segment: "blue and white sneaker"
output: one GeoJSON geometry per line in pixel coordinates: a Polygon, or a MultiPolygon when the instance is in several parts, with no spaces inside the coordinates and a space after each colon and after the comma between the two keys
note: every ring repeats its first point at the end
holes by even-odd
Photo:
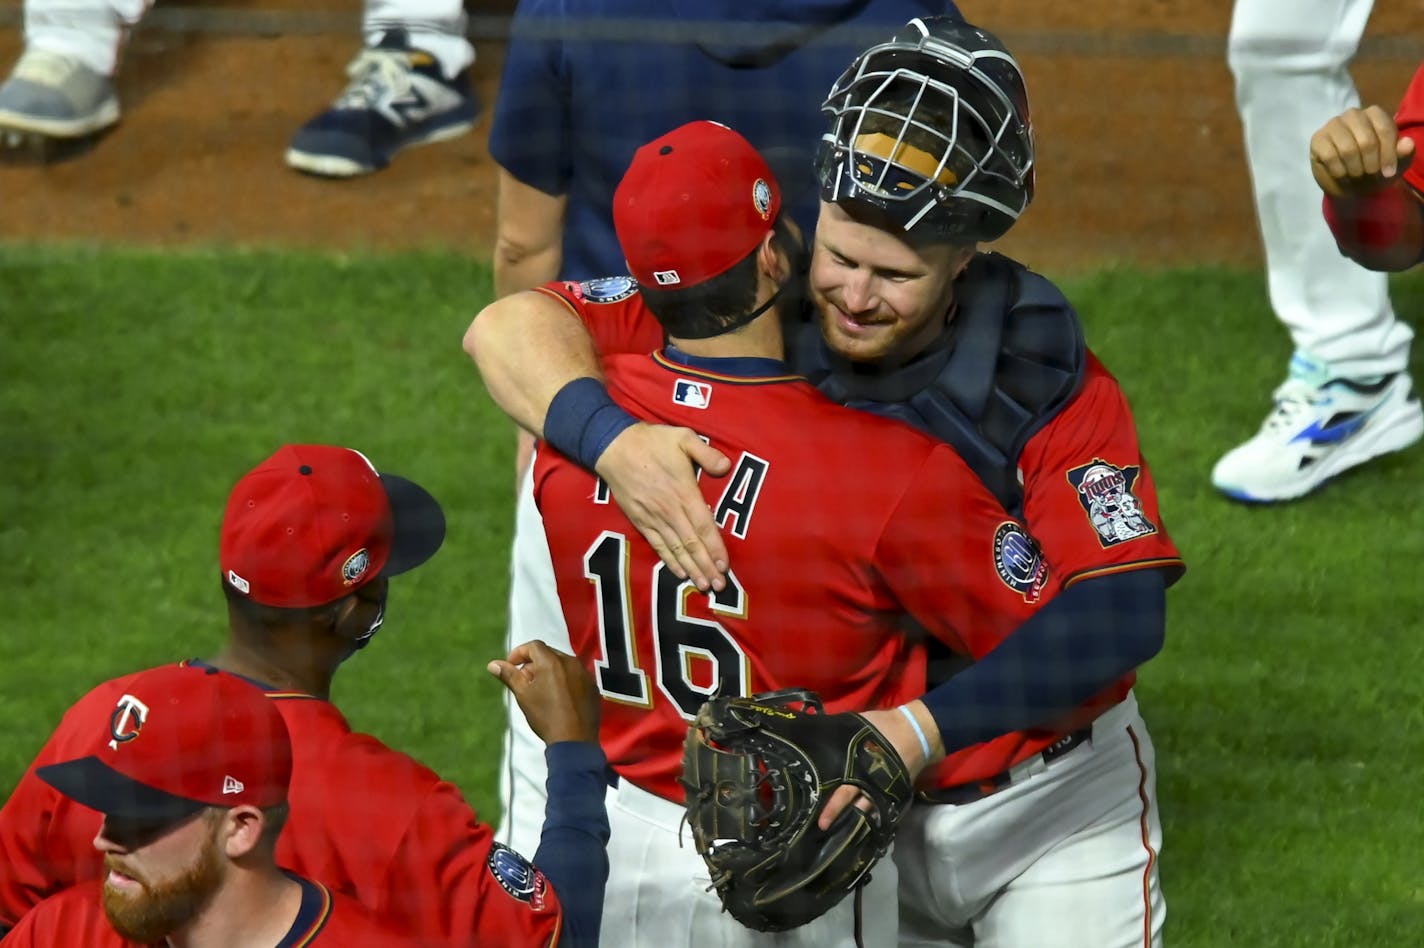
{"type": "Polygon", "coordinates": [[[1370,380],[1330,379],[1325,365],[1297,354],[1292,360],[1289,377],[1274,393],[1274,408],[1256,435],[1221,458],[1211,473],[1214,486],[1237,501],[1264,503],[1300,498],[1341,472],[1387,453],[1402,450],[1424,437],[1424,413],[1407,371],[1370,380]]]}
{"type": "Polygon", "coordinates": [[[385,167],[397,152],[406,147],[450,139],[471,131],[482,110],[472,86],[468,68],[452,79],[446,79],[433,55],[410,47],[405,30],[392,30],[384,33],[375,47],[364,49],[348,66],[349,84],[328,110],[313,118],[297,132],[284,158],[290,167],[315,175],[344,178],[370,173],[385,167]]]}

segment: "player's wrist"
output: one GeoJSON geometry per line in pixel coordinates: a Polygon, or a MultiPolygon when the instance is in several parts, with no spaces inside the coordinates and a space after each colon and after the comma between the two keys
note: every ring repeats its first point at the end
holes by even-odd
{"type": "Polygon", "coordinates": [[[1339,240],[1352,247],[1375,252],[1388,249],[1398,242],[1403,233],[1410,200],[1402,183],[1395,182],[1369,193],[1324,197],[1324,215],[1331,230],[1339,240]]]}
{"type": "Polygon", "coordinates": [[[547,410],[544,422],[544,438],[547,443],[591,472],[602,454],[617,436],[638,420],[614,402],[601,381],[591,377],[582,377],[567,383],[556,393],[547,410]]]}

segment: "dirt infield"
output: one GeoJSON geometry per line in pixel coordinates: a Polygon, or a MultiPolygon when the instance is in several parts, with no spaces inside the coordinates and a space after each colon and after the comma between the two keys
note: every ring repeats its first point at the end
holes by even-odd
{"type": "MultiPolygon", "coordinates": [[[[154,25],[140,30],[127,49],[118,87],[125,111],[121,125],[84,155],[50,166],[0,165],[0,240],[91,238],[142,244],[269,244],[337,248],[457,247],[487,257],[492,241],[494,168],[486,149],[488,122],[461,140],[406,152],[388,170],[367,178],[337,183],[307,178],[285,169],[281,156],[293,131],[342,88],[345,65],[356,50],[357,14],[350,10],[350,34],[254,37],[171,31],[154,25]]],[[[1224,44],[1231,0],[1080,0],[1073,4],[1047,4],[1037,0],[966,0],[961,8],[1001,33],[1020,52],[1032,94],[1039,147],[1039,198],[1003,248],[1042,270],[1062,270],[1114,260],[1152,265],[1188,262],[1251,263],[1260,256],[1224,44]]],[[[1379,4],[1355,75],[1366,101],[1394,102],[1415,67],[1399,51],[1401,38],[1424,39],[1424,4],[1379,4]]],[[[475,79],[488,109],[496,96],[502,57],[499,41],[481,41],[475,79]]],[[[0,63],[7,72],[20,48],[19,29],[0,28],[0,63]]],[[[241,8],[340,9],[346,4],[255,0],[241,8]]],[[[4,22],[17,23],[19,10],[12,5],[4,22]]]]}

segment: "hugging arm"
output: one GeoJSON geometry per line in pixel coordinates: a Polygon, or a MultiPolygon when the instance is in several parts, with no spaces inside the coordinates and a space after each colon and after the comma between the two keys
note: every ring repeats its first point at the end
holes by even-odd
{"type": "Polygon", "coordinates": [[[596,342],[585,323],[553,294],[529,290],[493,301],[477,315],[464,335],[464,349],[475,362],[494,401],[521,427],[603,477],[625,514],[679,578],[692,578],[700,589],[722,588],[728,561],[726,548],[693,474],[697,466],[716,476],[729,470],[730,460],[701,440],[691,429],[641,423],[614,402],[603,383],[596,342]]]}

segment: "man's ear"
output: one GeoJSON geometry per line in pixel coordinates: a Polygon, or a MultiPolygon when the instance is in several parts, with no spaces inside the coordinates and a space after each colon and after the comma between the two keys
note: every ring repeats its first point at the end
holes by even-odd
{"type": "Polygon", "coordinates": [[[774,231],[769,231],[762,240],[757,249],[759,268],[774,282],[779,284],[785,281],[789,276],[790,264],[785,253],[781,250],[774,231]]]}
{"type": "Polygon", "coordinates": [[[359,596],[354,592],[328,606],[331,626],[334,633],[347,640],[354,640],[364,634],[368,629],[359,623],[353,623],[353,617],[360,604],[359,596]]]}
{"type": "Polygon", "coordinates": [[[243,805],[228,809],[223,818],[220,829],[219,843],[229,859],[238,859],[250,853],[260,842],[266,818],[260,809],[254,806],[243,805]]]}

